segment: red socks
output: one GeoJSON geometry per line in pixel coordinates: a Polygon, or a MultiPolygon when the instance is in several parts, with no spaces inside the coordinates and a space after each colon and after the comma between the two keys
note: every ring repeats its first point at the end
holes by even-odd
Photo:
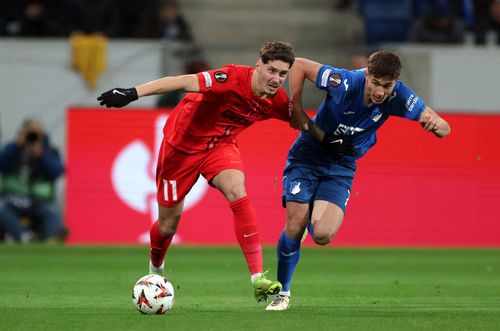
{"type": "MultiPolygon", "coordinates": [[[[261,273],[263,267],[262,248],[260,242],[257,217],[248,197],[244,197],[234,201],[230,204],[234,217],[234,227],[236,236],[239,244],[245,257],[250,273],[251,274],[261,273]]],[[[152,224],[150,232],[150,258],[152,265],[158,268],[162,266],[167,250],[171,243],[173,236],[167,238],[159,231],[158,224],[158,220],[152,224]]]]}
{"type": "Polygon", "coordinates": [[[262,256],[262,248],[260,242],[257,217],[248,197],[244,197],[234,201],[230,204],[234,217],[234,226],[236,237],[244,255],[251,275],[262,272],[263,259],[262,256]]]}
{"type": "Polygon", "coordinates": [[[162,266],[167,250],[171,243],[173,236],[168,237],[168,238],[163,235],[160,231],[158,225],[158,220],[152,224],[150,231],[150,258],[151,262],[155,267],[159,268],[162,266]]]}

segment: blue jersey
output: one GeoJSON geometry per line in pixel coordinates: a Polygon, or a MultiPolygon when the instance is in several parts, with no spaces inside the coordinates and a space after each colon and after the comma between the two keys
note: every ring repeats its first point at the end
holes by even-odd
{"type": "MultiPolygon", "coordinates": [[[[391,116],[397,116],[417,121],[426,106],[419,96],[401,81],[398,80],[391,94],[379,105],[374,104],[368,107],[364,106],[365,70],[349,70],[336,68],[329,66],[323,66],[319,71],[316,81],[316,87],[326,91],[326,96],[319,108],[313,120],[325,133],[341,136],[350,136],[353,140],[357,153],[354,159],[345,156],[346,161],[352,161],[363,156],[376,142],[376,130],[391,116]]],[[[314,160],[320,163],[327,163],[328,159],[325,155],[325,150],[307,134],[301,133],[292,147],[288,158],[302,160],[314,160]],[[298,147],[307,143],[307,148],[298,147]]]]}

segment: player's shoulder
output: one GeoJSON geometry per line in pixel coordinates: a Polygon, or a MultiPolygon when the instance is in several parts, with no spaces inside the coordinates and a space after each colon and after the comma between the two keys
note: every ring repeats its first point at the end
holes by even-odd
{"type": "Polygon", "coordinates": [[[248,66],[235,64],[225,64],[225,65],[221,67],[218,71],[220,72],[220,75],[223,75],[225,80],[226,79],[231,82],[239,84],[235,82],[244,82],[248,79],[247,78],[251,73],[253,69],[253,68],[248,66]]]}
{"type": "Polygon", "coordinates": [[[227,64],[223,65],[222,69],[229,71],[241,73],[246,73],[250,72],[253,68],[249,66],[236,64],[227,64]]]}
{"type": "Polygon", "coordinates": [[[336,88],[344,84],[347,88],[351,84],[355,84],[363,82],[365,77],[365,73],[362,69],[358,70],[351,70],[343,68],[338,68],[333,66],[327,65],[323,65],[318,72],[317,83],[318,86],[324,88],[336,88]]]}
{"type": "Polygon", "coordinates": [[[412,89],[401,80],[398,79],[398,80],[395,85],[393,91],[399,94],[400,97],[405,97],[407,96],[415,93],[412,89]]]}

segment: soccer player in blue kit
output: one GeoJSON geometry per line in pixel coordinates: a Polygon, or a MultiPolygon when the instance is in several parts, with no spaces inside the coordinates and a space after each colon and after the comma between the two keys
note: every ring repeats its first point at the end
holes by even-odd
{"type": "MultiPolygon", "coordinates": [[[[449,124],[424,103],[421,98],[400,80],[401,64],[399,57],[394,53],[387,51],[373,53],[369,58],[367,68],[352,71],[325,65],[303,58],[297,58],[289,74],[291,99],[296,110],[302,110],[302,92],[305,78],[315,83],[316,87],[325,91],[326,95],[315,117],[307,124],[320,135],[316,140],[329,142],[334,148],[327,150],[310,136],[313,130],[309,130],[309,135],[301,133],[290,149],[283,176],[284,186],[283,202],[286,207],[286,224],[278,243],[278,279],[283,285],[282,289],[265,310],[278,311],[289,309],[290,303],[290,285],[294,270],[299,260],[301,239],[307,227],[316,244],[325,245],[329,243],[338,231],[342,223],[356,168],[356,160],[363,156],[376,142],[376,130],[391,116],[396,116],[419,122],[423,129],[441,138],[451,133],[449,124]]],[[[301,114],[293,111],[292,114],[301,114]]]]}

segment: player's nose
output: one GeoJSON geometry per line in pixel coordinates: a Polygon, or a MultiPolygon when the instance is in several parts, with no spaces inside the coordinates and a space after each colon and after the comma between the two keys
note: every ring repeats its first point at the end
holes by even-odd
{"type": "Polygon", "coordinates": [[[375,90],[375,95],[378,96],[383,96],[384,94],[384,89],[381,87],[377,87],[375,90]]]}

